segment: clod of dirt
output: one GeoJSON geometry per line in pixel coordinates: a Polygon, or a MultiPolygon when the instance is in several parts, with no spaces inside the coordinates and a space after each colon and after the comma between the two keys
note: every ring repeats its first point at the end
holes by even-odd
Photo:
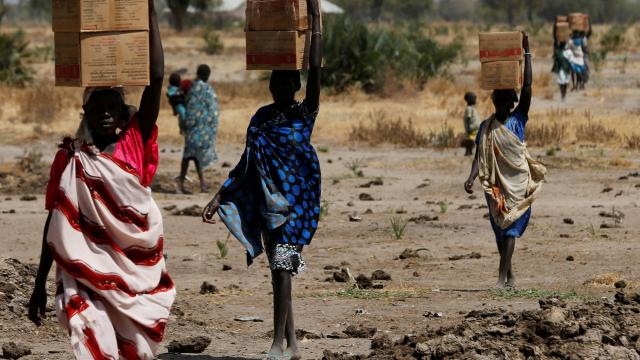
{"type": "Polygon", "coordinates": [[[574,220],[570,218],[564,218],[563,221],[564,224],[573,225],[575,224],[574,220]]]}
{"type": "Polygon", "coordinates": [[[367,215],[373,214],[373,210],[369,208],[365,210],[364,214],[367,215]]]}
{"type": "MultiPolygon", "coordinates": [[[[478,360],[501,359],[544,359],[548,358],[571,359],[638,359],[638,339],[637,330],[640,325],[640,310],[619,292],[615,304],[607,300],[591,302],[570,306],[558,299],[540,299],[540,310],[529,310],[517,312],[508,312],[503,309],[483,309],[470,312],[463,321],[435,329],[428,329],[408,335],[396,342],[376,341],[366,359],[471,359],[478,360]]],[[[339,356],[330,359],[341,359],[339,356]]],[[[640,299],[640,293],[635,297],[640,299]]]]}
{"type": "Polygon", "coordinates": [[[338,266],[332,265],[326,265],[324,268],[324,270],[338,270],[339,268],[338,266]]]}
{"type": "Polygon", "coordinates": [[[426,249],[419,249],[415,250],[411,249],[406,249],[399,255],[399,259],[403,260],[408,259],[415,258],[419,258],[421,257],[419,253],[421,251],[429,251],[426,249]]]}
{"type": "Polygon", "coordinates": [[[9,342],[2,345],[3,357],[5,359],[17,359],[31,354],[31,349],[28,345],[20,343],[9,342]]]}
{"type": "Polygon", "coordinates": [[[361,222],[362,220],[363,219],[359,216],[354,214],[352,214],[348,216],[350,222],[361,222]]]}
{"type": "MultiPolygon", "coordinates": [[[[295,330],[297,340],[311,340],[320,339],[322,338],[322,334],[320,333],[308,331],[304,329],[296,329],[296,332],[295,330]]],[[[274,334],[273,330],[269,330],[265,335],[265,338],[272,339],[274,334]]]]}
{"type": "Polygon", "coordinates": [[[473,205],[467,204],[463,204],[458,207],[458,210],[466,210],[473,209],[473,205]]]}
{"type": "Polygon", "coordinates": [[[414,217],[409,219],[409,222],[412,222],[418,224],[422,224],[430,222],[438,221],[439,220],[439,216],[421,215],[420,216],[414,217]]]}
{"type": "Polygon", "coordinates": [[[391,275],[386,272],[383,270],[377,270],[372,273],[371,279],[375,281],[375,280],[382,281],[388,281],[392,280],[391,275]]]}
{"type": "Polygon", "coordinates": [[[476,252],[471,252],[473,253],[462,255],[456,255],[449,257],[449,260],[452,261],[456,261],[466,259],[479,259],[483,256],[481,254],[476,252]]]}
{"type": "Polygon", "coordinates": [[[359,196],[359,200],[362,201],[374,201],[374,198],[369,194],[365,193],[361,193],[359,196]]]}
{"type": "Polygon", "coordinates": [[[172,211],[177,209],[177,206],[175,205],[169,205],[162,208],[166,211],[172,211]]]}
{"type": "Polygon", "coordinates": [[[407,210],[402,208],[400,209],[398,209],[394,212],[397,214],[406,214],[407,212],[407,210]]]}
{"type": "Polygon", "coordinates": [[[392,345],[392,341],[390,337],[386,334],[373,338],[371,344],[371,349],[374,350],[379,349],[383,349],[392,345]]]}
{"type": "Polygon", "coordinates": [[[230,168],[232,166],[231,163],[225,161],[225,163],[224,161],[221,165],[222,168],[230,168]]]}
{"type": "Polygon", "coordinates": [[[193,205],[180,210],[176,210],[172,212],[172,215],[177,216],[183,216],[200,217],[202,214],[203,208],[198,205],[193,205]]]}
{"type": "Polygon", "coordinates": [[[37,200],[37,197],[33,195],[22,195],[24,196],[20,197],[20,201],[33,201],[37,200]]]}
{"type": "Polygon", "coordinates": [[[613,209],[615,210],[609,211],[602,211],[598,214],[600,217],[618,219],[624,219],[625,215],[625,214],[620,211],[613,209]]]}
{"type": "Polygon", "coordinates": [[[371,338],[377,333],[377,328],[372,327],[368,327],[361,325],[358,326],[354,325],[349,325],[347,329],[343,331],[346,335],[352,338],[362,338],[366,339],[371,338]]]}
{"type": "Polygon", "coordinates": [[[347,270],[342,268],[340,272],[334,272],[333,274],[333,278],[336,282],[341,283],[345,283],[349,281],[349,274],[347,270]]]}
{"type": "Polygon", "coordinates": [[[381,186],[385,184],[381,178],[375,178],[377,179],[368,182],[364,184],[360,185],[360,188],[369,188],[372,186],[381,186]]]}
{"type": "Polygon", "coordinates": [[[322,360],[363,360],[367,358],[366,356],[362,355],[358,355],[350,354],[345,352],[341,353],[333,352],[329,350],[324,350],[322,360]]]}
{"type": "Polygon", "coordinates": [[[15,209],[12,209],[8,210],[2,211],[3,214],[15,214],[16,212],[16,210],[15,209]]]}
{"type": "Polygon", "coordinates": [[[602,190],[602,193],[607,193],[613,191],[613,188],[608,186],[606,187],[602,190]]]}
{"type": "Polygon", "coordinates": [[[608,223],[603,223],[600,225],[600,229],[619,229],[623,227],[621,225],[616,223],[612,224],[608,223]]]}
{"type": "Polygon", "coordinates": [[[570,238],[570,235],[568,234],[560,234],[559,237],[562,238],[570,238]]]}
{"type": "Polygon", "coordinates": [[[347,204],[347,206],[352,207],[355,205],[352,201],[349,201],[347,204]]]}
{"type": "MultiPolygon", "coordinates": [[[[17,260],[9,258],[0,258],[0,317],[1,321],[12,321],[25,318],[27,306],[30,298],[32,287],[37,271],[37,266],[24,264],[17,260]]],[[[55,289],[53,292],[48,291],[51,295],[55,293],[55,289]]],[[[48,303],[53,304],[52,298],[48,303]]],[[[52,282],[51,286],[55,286],[52,282]]]]}
{"type": "Polygon", "coordinates": [[[361,274],[356,277],[356,283],[359,289],[370,289],[374,288],[374,283],[373,285],[372,279],[363,274],[361,274]]]}
{"type": "Polygon", "coordinates": [[[211,344],[211,338],[204,336],[197,336],[184,339],[171,341],[167,348],[170,353],[203,353],[207,347],[211,344]]]}
{"type": "Polygon", "coordinates": [[[421,275],[418,271],[414,271],[412,275],[414,276],[412,277],[420,277],[421,275]]]}
{"type": "Polygon", "coordinates": [[[569,255],[571,256],[567,256],[566,258],[566,262],[567,261],[571,262],[575,260],[573,256],[569,255]]]}
{"type": "Polygon", "coordinates": [[[219,291],[215,285],[209,283],[209,282],[206,281],[202,283],[200,290],[200,294],[217,294],[219,291]]]}
{"type": "Polygon", "coordinates": [[[225,264],[223,264],[222,271],[229,271],[233,269],[232,266],[225,264]]]}
{"type": "Polygon", "coordinates": [[[620,280],[614,283],[614,287],[617,289],[623,289],[627,287],[627,282],[624,280],[620,280]]]}
{"type": "Polygon", "coordinates": [[[441,312],[436,312],[428,311],[424,313],[423,316],[429,318],[443,318],[444,316],[445,315],[441,312]]]}

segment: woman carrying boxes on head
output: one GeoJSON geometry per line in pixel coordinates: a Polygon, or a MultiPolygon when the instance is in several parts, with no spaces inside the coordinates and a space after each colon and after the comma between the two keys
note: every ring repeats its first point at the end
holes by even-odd
{"type": "Polygon", "coordinates": [[[46,207],[49,211],[44,231],[41,259],[35,286],[29,305],[29,318],[39,325],[47,307],[46,279],[53,262],[57,264],[55,305],[60,323],[69,333],[74,354],[77,359],[155,359],[175,296],[174,284],[166,270],[163,255],[163,229],[161,212],[153,199],[149,188],[158,166],[157,121],[164,74],[164,57],[153,1],[149,0],[150,29],[147,33],[150,49],[150,84],[144,89],[139,112],[131,112],[121,87],[86,88],[83,100],[84,115],[75,139],[65,139],[53,162],[46,198],[46,207]]]}
{"type": "MultiPolygon", "coordinates": [[[[300,355],[296,339],[292,301],[292,277],[306,269],[302,255],[303,247],[310,244],[318,225],[320,211],[321,181],[319,161],[310,140],[319,108],[321,78],[322,47],[319,0],[308,0],[308,7],[311,23],[309,62],[310,66],[305,100],[301,103],[295,101],[295,94],[301,87],[299,65],[295,55],[289,60],[281,54],[267,52],[255,57],[255,61],[263,62],[287,60],[289,64],[271,63],[276,69],[290,66],[291,70],[276,70],[271,73],[270,88],[274,103],[259,109],[250,122],[247,133],[246,148],[237,166],[229,173],[229,178],[203,211],[203,221],[213,223],[214,214],[218,214],[229,230],[247,249],[248,264],[266,249],[272,275],[274,318],[274,339],[267,359],[300,359],[300,355]],[[283,346],[286,338],[287,347],[283,346]]],[[[248,59],[248,66],[256,66],[256,62],[248,59]]],[[[294,49],[296,39],[292,38],[294,49]]]]}
{"type": "Polygon", "coordinates": [[[570,50],[567,49],[567,44],[571,37],[571,32],[567,17],[559,16],[556,20],[553,31],[554,42],[553,53],[553,65],[552,72],[556,74],[557,80],[561,93],[561,98],[563,101],[566,97],[568,85],[571,79],[572,69],[571,71],[570,54],[570,50]]]}
{"type": "MultiPolygon", "coordinates": [[[[516,240],[525,233],[531,214],[531,205],[540,188],[546,172],[545,167],[530,157],[525,144],[525,127],[527,123],[532,94],[532,69],[530,49],[527,37],[525,33],[521,39],[524,50],[524,82],[517,107],[512,111],[518,99],[514,86],[510,87],[496,86],[493,90],[492,97],[496,112],[482,123],[476,140],[477,148],[470,175],[464,185],[466,191],[471,194],[475,179],[479,176],[490,210],[490,220],[495,236],[500,256],[499,275],[496,287],[515,286],[515,278],[511,262],[516,240]]],[[[514,46],[521,49],[519,45],[513,44],[513,32],[505,43],[506,49],[495,49],[492,53],[498,56],[516,56],[522,51],[506,51],[514,46]]]]}

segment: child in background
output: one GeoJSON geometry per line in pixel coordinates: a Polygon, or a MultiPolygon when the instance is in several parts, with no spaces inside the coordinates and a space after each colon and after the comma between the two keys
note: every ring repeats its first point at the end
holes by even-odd
{"type": "Polygon", "coordinates": [[[169,85],[167,91],[167,96],[170,104],[173,110],[174,114],[178,116],[180,131],[181,135],[184,131],[184,122],[186,115],[186,99],[187,91],[185,91],[188,84],[182,82],[180,74],[176,73],[172,73],[169,80],[169,85]]]}
{"type": "Polygon", "coordinates": [[[464,120],[465,136],[462,142],[463,147],[466,149],[465,156],[469,156],[473,155],[473,151],[475,144],[475,139],[480,126],[480,120],[478,116],[477,112],[475,108],[477,97],[473,92],[467,92],[464,97],[467,104],[464,115],[464,120]]]}

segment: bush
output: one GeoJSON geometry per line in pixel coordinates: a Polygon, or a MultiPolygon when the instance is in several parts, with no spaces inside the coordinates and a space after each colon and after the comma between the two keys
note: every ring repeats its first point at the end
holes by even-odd
{"type": "Polygon", "coordinates": [[[29,55],[27,50],[28,42],[26,41],[24,32],[20,30],[12,34],[0,34],[0,82],[10,85],[19,86],[23,86],[31,80],[30,69],[21,61],[29,55]]]}
{"type": "Polygon", "coordinates": [[[213,55],[221,53],[224,48],[224,46],[220,38],[219,34],[211,29],[206,29],[203,34],[203,38],[205,42],[205,46],[204,51],[209,55],[213,55]]]}
{"type": "Polygon", "coordinates": [[[400,80],[409,80],[420,86],[424,85],[430,78],[437,75],[458,56],[461,47],[458,43],[443,46],[425,36],[416,25],[405,29],[368,28],[364,23],[352,21],[341,16],[329,18],[325,25],[324,55],[326,60],[324,74],[324,83],[338,91],[342,91],[351,86],[357,86],[369,93],[379,93],[384,89],[385,81],[391,77],[400,80]]]}

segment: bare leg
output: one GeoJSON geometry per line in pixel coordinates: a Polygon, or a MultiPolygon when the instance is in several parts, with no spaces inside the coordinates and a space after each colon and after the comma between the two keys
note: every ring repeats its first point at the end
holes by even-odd
{"type": "Polygon", "coordinates": [[[203,173],[203,170],[200,165],[198,160],[194,159],[195,164],[199,179],[201,191],[203,193],[208,193],[209,189],[206,185],[203,173]]]}
{"type": "Polygon", "coordinates": [[[567,84],[562,84],[564,85],[560,85],[561,95],[562,100],[564,100],[566,98],[567,90],[567,84]]]}
{"type": "Polygon", "coordinates": [[[291,274],[285,271],[280,270],[272,271],[273,296],[274,319],[274,337],[272,346],[268,356],[271,358],[278,358],[283,356],[284,352],[285,331],[287,326],[287,320],[288,312],[291,307],[291,274]]]}
{"type": "Polygon", "coordinates": [[[287,344],[286,355],[292,360],[298,360],[302,358],[300,351],[299,351],[296,334],[294,322],[293,304],[291,300],[289,303],[290,305],[288,311],[286,325],[286,336],[287,344]]]}
{"type": "Polygon", "coordinates": [[[184,187],[184,183],[186,178],[189,164],[189,159],[183,157],[181,164],[181,168],[180,175],[178,181],[177,192],[181,194],[186,194],[187,192],[184,187]]]}
{"type": "Polygon", "coordinates": [[[506,281],[506,276],[504,268],[504,251],[505,239],[503,238],[504,239],[497,240],[497,245],[500,256],[499,269],[499,275],[498,280],[496,284],[496,288],[501,289],[505,287],[506,281]]]}
{"type": "Polygon", "coordinates": [[[504,264],[504,268],[505,274],[507,281],[506,285],[509,287],[515,287],[515,276],[512,269],[512,258],[514,251],[515,247],[516,239],[512,237],[508,237],[504,239],[505,243],[503,249],[504,264]]]}

